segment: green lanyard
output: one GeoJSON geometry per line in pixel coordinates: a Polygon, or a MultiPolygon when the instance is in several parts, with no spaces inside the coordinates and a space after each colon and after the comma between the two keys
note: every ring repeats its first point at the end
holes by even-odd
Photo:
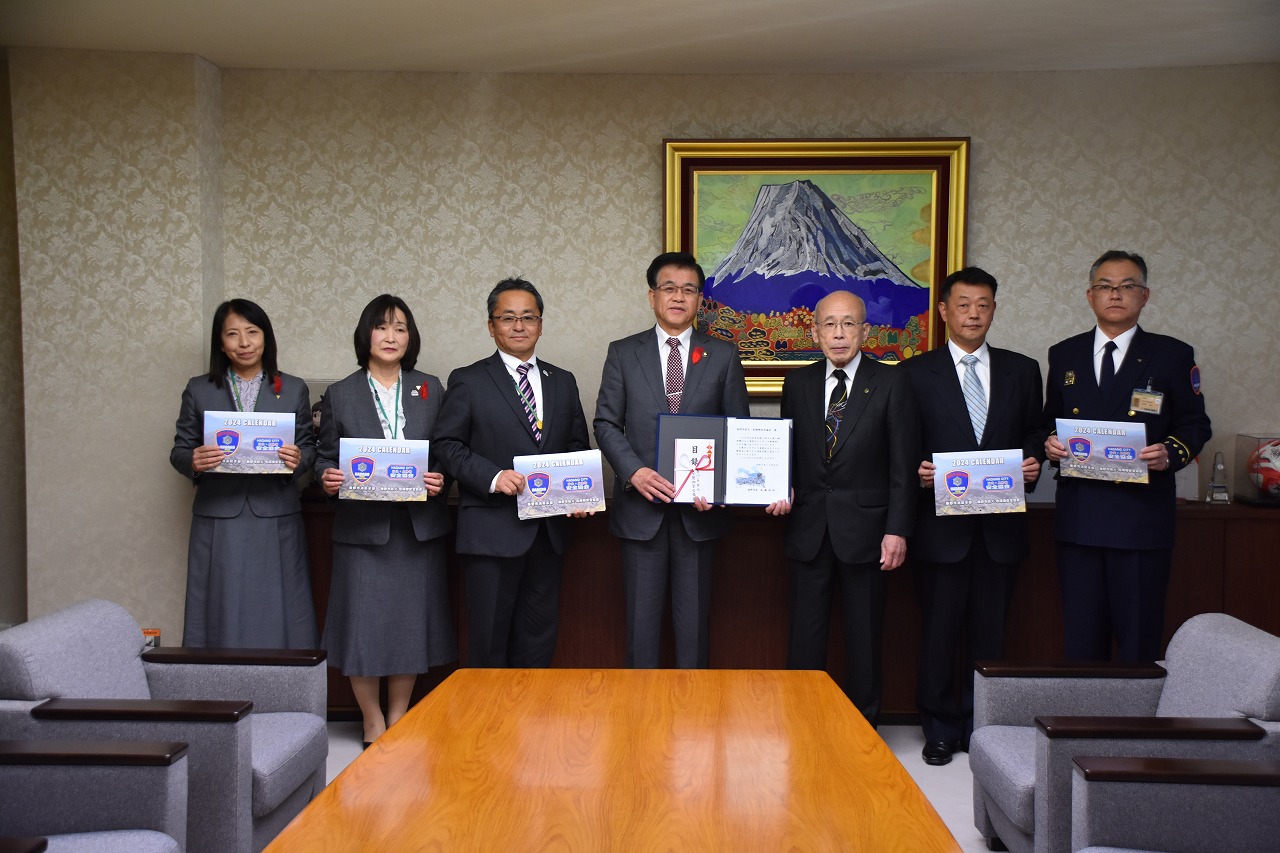
{"type": "Polygon", "coordinates": [[[401,383],[401,375],[398,374],[397,382],[395,388],[394,420],[388,418],[386,411],[382,404],[380,395],[371,376],[367,374],[368,381],[375,398],[375,402],[384,420],[387,424],[393,440],[397,438],[401,383]]]}

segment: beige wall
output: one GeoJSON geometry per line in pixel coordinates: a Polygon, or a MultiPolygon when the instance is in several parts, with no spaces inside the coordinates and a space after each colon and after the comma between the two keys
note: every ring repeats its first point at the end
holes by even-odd
{"type": "Polygon", "coordinates": [[[180,629],[189,490],[166,463],[182,380],[202,368],[210,308],[226,293],[258,300],[273,317],[285,370],[311,378],[339,378],[355,367],[349,336],[360,308],[379,291],[398,292],[413,306],[426,341],[421,365],[439,376],[492,350],[484,325],[483,295],[500,277],[520,272],[541,287],[549,307],[540,355],[576,372],[590,414],[606,342],[649,323],[642,269],[662,245],[662,138],[971,136],[969,258],[1002,280],[994,341],[1043,359],[1049,344],[1092,323],[1082,290],[1088,264],[1102,249],[1127,246],[1148,256],[1153,291],[1143,326],[1186,339],[1197,348],[1219,448],[1233,432],[1280,426],[1280,403],[1273,394],[1280,307],[1273,298],[1280,217],[1280,66],[1079,73],[815,76],[525,76],[253,71],[220,72],[193,58],[21,50],[11,54],[27,379],[28,488],[30,609],[36,614],[92,593],[116,598],[175,639],[180,629]],[[69,418],[60,389],[91,388],[94,423],[69,418]]]}

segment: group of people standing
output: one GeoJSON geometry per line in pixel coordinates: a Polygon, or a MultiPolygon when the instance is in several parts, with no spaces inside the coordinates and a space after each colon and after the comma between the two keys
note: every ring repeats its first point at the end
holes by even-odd
{"type": "MultiPolygon", "coordinates": [[[[1139,455],[1152,471],[1147,485],[1063,479],[1058,492],[1057,535],[1069,657],[1108,659],[1114,635],[1122,659],[1158,657],[1173,533],[1174,471],[1188,464],[1211,434],[1190,346],[1136,328],[1149,294],[1140,256],[1109,251],[1092,267],[1086,295],[1099,326],[1051,349],[1047,402],[1035,360],[985,344],[996,308],[996,279],[976,266],[952,274],[940,285],[938,311],[947,328],[947,344],[894,368],[861,354],[869,328],[862,300],[847,291],[832,292],[816,306],[811,334],[824,358],[786,374],[780,413],[793,421],[792,497],[766,506],[769,515],[789,515],[786,540],[791,608],[788,666],[824,669],[830,604],[839,586],[847,651],[846,693],[873,725],[879,713],[886,572],[903,565],[910,547],[924,626],[918,695],[928,763],[943,764],[967,744],[972,724],[972,660],[1002,657],[1005,615],[1018,565],[1030,550],[1025,514],[938,517],[933,513],[933,452],[1021,448],[1026,486],[1033,489],[1044,460],[1066,455],[1051,429],[1054,417],[1145,422],[1150,443],[1139,455]],[[1127,405],[1140,384],[1160,405],[1127,405]],[[955,682],[957,654],[970,674],[955,682]]],[[[429,500],[416,503],[336,502],[333,578],[321,647],[352,682],[369,743],[406,713],[416,674],[457,658],[445,573],[449,483],[460,487],[455,548],[463,560],[468,622],[468,666],[548,667],[556,648],[562,560],[573,521],[565,517],[520,521],[514,505],[525,481],[512,467],[513,456],[588,450],[588,429],[574,374],[535,356],[545,308],[530,282],[508,278],[491,290],[486,307],[496,353],[450,374],[447,392],[436,377],[414,370],[422,342],[408,306],[397,297],[381,295],[366,306],[353,337],[359,370],[329,387],[322,400],[318,440],[312,437],[310,409],[303,381],[278,371],[274,335],[263,309],[243,299],[223,303],[214,318],[208,374],[191,379],[184,394],[171,462],[198,485],[190,540],[186,618],[186,645],[306,647],[316,645],[296,478],[313,465],[325,493],[336,496],[343,480],[337,452],[341,437],[430,439],[431,463],[423,478],[429,500]],[[294,477],[209,474],[223,452],[202,442],[203,411],[295,411],[298,439],[279,453],[294,477]],[[379,678],[388,677],[387,710],[379,704],[379,678]]],[[[678,668],[708,666],[710,594],[715,545],[732,523],[725,507],[672,502],[676,487],[656,470],[658,414],[669,413],[748,417],[748,394],[736,347],[693,328],[706,279],[694,256],[675,251],[657,256],[646,273],[655,326],[609,344],[593,423],[596,442],[616,475],[608,526],[621,543],[627,666],[656,668],[668,589],[678,668]]]]}

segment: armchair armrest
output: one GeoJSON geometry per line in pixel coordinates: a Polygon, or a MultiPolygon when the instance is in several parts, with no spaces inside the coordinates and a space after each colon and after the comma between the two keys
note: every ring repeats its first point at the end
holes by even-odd
{"type": "Polygon", "coordinates": [[[1035,836],[1049,839],[1053,849],[1066,849],[1072,837],[1073,781],[1073,759],[1079,756],[1214,759],[1243,759],[1268,754],[1263,742],[1267,732],[1263,727],[1246,718],[1200,718],[1109,716],[1078,717],[1042,716],[1035,720],[1035,836]]]}
{"type": "MultiPolygon", "coordinates": [[[[188,844],[184,849],[198,851],[241,849],[240,840],[252,838],[252,789],[253,703],[244,701],[95,700],[50,699],[30,709],[30,737],[38,739],[100,739],[112,741],[181,741],[189,744],[188,758],[182,762],[184,769],[190,762],[191,770],[180,787],[191,809],[184,813],[182,836],[166,833],[188,844]]],[[[116,792],[129,790],[114,785],[116,792]]]]}
{"type": "Polygon", "coordinates": [[[2,837],[0,841],[0,853],[46,853],[48,844],[47,839],[42,837],[2,837]]]}
{"type": "Polygon", "coordinates": [[[253,704],[247,701],[197,700],[168,701],[164,700],[140,700],[76,699],[54,698],[36,705],[30,713],[38,720],[83,721],[187,722],[219,723],[238,722],[252,712],[253,704]]]}
{"type": "Polygon", "coordinates": [[[1226,760],[1134,757],[1115,757],[1081,756],[1072,760],[1086,782],[1166,782],[1174,784],[1239,785],[1248,786],[1280,786],[1280,761],[1226,760]]]}
{"type": "Polygon", "coordinates": [[[1056,677],[1061,678],[1164,678],[1167,674],[1165,669],[1157,663],[1135,662],[1103,662],[1083,661],[1037,662],[977,661],[974,669],[984,677],[1023,678],[1056,677]]]}
{"type": "Polygon", "coordinates": [[[986,725],[1011,725],[1030,726],[1036,716],[1052,714],[1073,715],[1122,714],[1127,715],[1154,715],[1164,683],[1165,669],[1153,663],[1015,663],[982,661],[975,664],[974,723],[976,729],[986,725]]]}
{"type": "Polygon", "coordinates": [[[252,701],[255,713],[288,712],[306,712],[325,717],[327,694],[326,652],[322,650],[256,649],[201,649],[174,647],[151,650],[141,655],[151,695],[156,698],[188,700],[203,699],[246,699],[252,701]]]}
{"type": "Polygon", "coordinates": [[[169,766],[187,754],[188,744],[181,742],[144,742],[61,740],[0,740],[0,765],[85,765],[108,766],[169,766]]]}
{"type": "Polygon", "coordinates": [[[111,830],[151,830],[167,834],[183,845],[186,838],[188,783],[187,743],[173,741],[145,742],[64,740],[0,741],[0,789],[5,792],[0,801],[0,824],[6,831],[31,837],[111,830]]]}
{"type": "Polygon", "coordinates": [[[1072,786],[1072,849],[1093,846],[1194,849],[1262,850],[1280,847],[1280,761],[1223,760],[1134,757],[1129,758],[1082,756],[1074,759],[1072,786]]]}
{"type": "Polygon", "coordinates": [[[1036,726],[1050,738],[1163,739],[1170,740],[1261,740],[1266,732],[1252,721],[1242,718],[1151,717],[1109,716],[1042,716],[1035,719],[1036,726]]]}
{"type": "Polygon", "coordinates": [[[233,649],[178,647],[162,647],[146,651],[141,656],[144,662],[159,663],[211,664],[273,666],[314,666],[324,662],[328,656],[326,650],[272,649],[233,649]]]}

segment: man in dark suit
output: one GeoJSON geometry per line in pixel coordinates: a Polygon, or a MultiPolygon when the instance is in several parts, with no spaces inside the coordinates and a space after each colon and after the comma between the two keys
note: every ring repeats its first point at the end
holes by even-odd
{"type": "Polygon", "coordinates": [[[843,606],[847,670],[844,691],[873,726],[877,722],[882,690],[881,652],[887,573],[903,564],[914,519],[919,427],[914,397],[903,369],[877,363],[859,351],[870,330],[862,300],[850,292],[836,291],[823,298],[815,308],[811,334],[826,358],[788,373],[783,386],[781,416],[794,420],[793,467],[794,500],[786,537],[791,603],[791,621],[788,666],[794,669],[825,669],[832,586],[839,584],[843,606]]]}
{"type": "Polygon", "coordinates": [[[1050,434],[1044,445],[1049,458],[1058,463],[1068,452],[1054,431],[1056,417],[1146,424],[1147,442],[1137,457],[1148,465],[1149,483],[1141,484],[1061,477],[1058,484],[1055,530],[1064,619],[1064,647],[1068,660],[1109,660],[1114,636],[1119,660],[1154,660],[1161,657],[1164,607],[1175,528],[1175,472],[1189,464],[1212,434],[1192,348],[1177,339],[1145,332],[1136,322],[1149,297],[1146,262],[1138,255],[1112,249],[1092,265],[1086,295],[1098,321],[1095,329],[1057,343],[1049,351],[1045,416],[1050,434]]]}
{"type": "Polygon", "coordinates": [[[488,296],[488,328],[498,347],[495,354],[450,374],[433,447],[448,472],[460,483],[460,498],[456,550],[463,558],[468,619],[468,665],[480,667],[549,667],[556,647],[562,558],[569,539],[566,517],[522,521],[517,517],[516,497],[525,487],[525,478],[512,469],[514,456],[589,450],[589,437],[574,375],[533,355],[542,332],[544,300],[531,283],[517,278],[500,282],[488,296]]]}
{"type": "Polygon", "coordinates": [[[594,422],[596,441],[616,475],[613,504],[610,508],[610,531],[621,540],[627,615],[627,666],[653,669],[659,665],[660,632],[668,582],[671,588],[676,667],[707,667],[709,652],[708,616],[715,540],[724,535],[732,521],[724,508],[713,508],[701,499],[695,504],[672,504],[676,486],[656,472],[657,416],[663,412],[744,417],[750,415],[745,379],[736,348],[693,329],[705,277],[692,254],[680,252],[660,254],[648,268],[649,303],[658,322],[655,327],[611,343],[604,366],[594,422]]]}
{"type": "Polygon", "coordinates": [[[974,660],[1002,658],[1006,614],[1018,566],[1030,551],[1026,513],[937,516],[934,503],[934,453],[1013,449],[1021,453],[1023,478],[1028,490],[1034,489],[1044,452],[1041,421],[1043,390],[1038,362],[1018,353],[989,346],[985,341],[996,311],[997,280],[981,268],[969,267],[946,277],[939,290],[938,312],[947,330],[948,344],[904,362],[920,412],[921,436],[916,526],[911,540],[912,566],[922,619],[922,637],[916,701],[925,738],[923,761],[934,766],[948,764],[956,748],[966,749],[972,729],[974,660]],[[957,652],[961,652],[962,674],[959,685],[954,675],[957,652]]]}

